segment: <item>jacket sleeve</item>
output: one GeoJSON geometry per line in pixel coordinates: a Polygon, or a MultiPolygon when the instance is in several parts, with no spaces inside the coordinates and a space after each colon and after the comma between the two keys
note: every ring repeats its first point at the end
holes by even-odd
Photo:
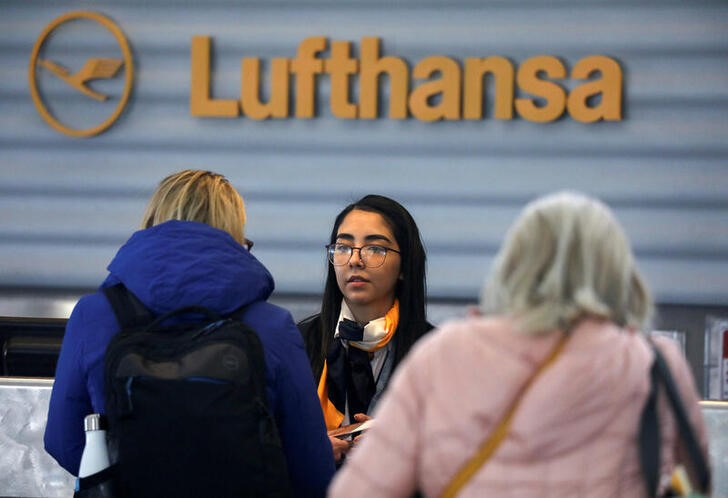
{"type": "MultiPolygon", "coordinates": [[[[274,313],[268,313],[267,322],[270,331],[268,335],[261,329],[261,338],[267,350],[266,359],[273,374],[271,399],[272,405],[285,453],[294,494],[301,497],[324,497],[335,470],[332,448],[327,435],[323,417],[308,359],[305,352],[301,335],[288,312],[274,313]]],[[[252,319],[250,325],[257,328],[252,319]]]]}
{"type": "Polygon", "coordinates": [[[55,379],[51,395],[44,438],[45,449],[61,466],[73,475],[77,475],[81,456],[85,442],[83,427],[83,418],[92,411],[92,405],[86,386],[86,373],[82,363],[83,353],[82,330],[82,306],[79,302],[74,309],[67,324],[56,369],[55,379]]]}

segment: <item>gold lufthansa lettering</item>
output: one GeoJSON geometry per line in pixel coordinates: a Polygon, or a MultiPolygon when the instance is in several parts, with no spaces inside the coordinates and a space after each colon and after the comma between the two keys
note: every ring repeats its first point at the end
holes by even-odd
{"type": "Polygon", "coordinates": [[[326,72],[330,75],[331,83],[331,110],[333,115],[339,118],[348,119],[352,119],[358,117],[358,106],[350,101],[351,87],[350,88],[351,76],[357,74],[359,67],[359,61],[350,57],[350,42],[344,41],[332,41],[331,58],[325,61],[324,68],[326,72]]]}
{"type": "Polygon", "coordinates": [[[521,117],[533,122],[547,122],[554,121],[562,115],[565,107],[566,99],[566,94],[564,89],[556,83],[542,78],[547,77],[561,79],[566,76],[566,70],[562,63],[557,58],[549,56],[539,56],[527,60],[522,64],[517,73],[517,79],[518,87],[528,93],[540,98],[544,102],[539,104],[534,98],[520,98],[515,101],[516,109],[521,117]]]}
{"type": "Polygon", "coordinates": [[[601,78],[583,84],[575,88],[569,95],[567,104],[569,113],[573,118],[580,122],[589,123],[602,119],[606,121],[618,121],[622,119],[622,72],[617,62],[606,56],[589,56],[579,61],[572,70],[572,78],[579,79],[585,79],[596,73],[601,73],[601,78]],[[591,107],[586,103],[590,97],[602,97],[598,105],[591,107]]]}
{"type": "Polygon", "coordinates": [[[414,117],[423,121],[433,121],[442,119],[449,120],[455,120],[460,119],[460,111],[461,73],[459,65],[453,60],[447,57],[439,56],[433,56],[424,59],[417,64],[413,71],[413,78],[426,80],[415,88],[409,98],[409,108],[414,117]],[[434,101],[439,98],[439,103],[434,101]]]}
{"type": "Polygon", "coordinates": [[[361,66],[359,82],[360,96],[360,117],[366,119],[378,118],[379,94],[379,76],[385,73],[388,77],[390,87],[389,94],[389,118],[394,119],[405,119],[407,115],[407,101],[409,78],[409,71],[406,62],[400,58],[392,56],[380,57],[379,52],[380,38],[374,37],[362,38],[361,49],[361,66]]]}
{"type": "Polygon", "coordinates": [[[484,92],[483,83],[485,75],[490,74],[495,83],[494,114],[495,119],[510,120],[513,116],[514,76],[515,72],[512,63],[503,57],[497,56],[482,58],[467,58],[465,64],[464,100],[463,105],[464,119],[483,119],[483,98],[484,92]]]}
{"type": "Polygon", "coordinates": [[[259,58],[243,58],[241,68],[241,105],[248,117],[258,120],[270,118],[284,118],[288,116],[289,94],[289,60],[284,58],[274,58],[271,63],[272,81],[272,86],[268,102],[264,103],[260,100],[261,62],[259,58]]]}
{"type": "Polygon", "coordinates": [[[328,76],[330,89],[328,102],[331,115],[341,119],[377,119],[382,111],[380,97],[386,95],[386,118],[403,119],[410,117],[427,122],[442,120],[478,120],[490,116],[499,120],[510,120],[516,117],[539,123],[553,122],[566,114],[580,123],[622,120],[623,76],[619,63],[606,55],[590,55],[576,62],[570,75],[566,64],[554,56],[544,55],[527,58],[518,66],[503,56],[467,57],[462,68],[457,60],[443,55],[425,57],[416,64],[410,74],[408,63],[400,57],[381,54],[381,39],[377,37],[362,37],[359,58],[352,56],[352,44],[348,41],[331,41],[321,35],[301,40],[294,58],[273,58],[268,66],[269,78],[262,77],[265,62],[256,57],[241,58],[240,99],[212,98],[212,44],[209,36],[192,37],[190,111],[194,117],[235,117],[241,115],[257,120],[294,117],[304,119],[316,118],[319,77],[328,76]],[[261,87],[263,81],[271,82],[268,93],[261,87]],[[567,77],[579,84],[568,85],[567,77]]]}
{"type": "Polygon", "coordinates": [[[211,94],[211,40],[209,36],[196,36],[192,38],[191,53],[191,76],[190,109],[192,116],[209,117],[237,117],[240,112],[237,100],[229,99],[212,99],[211,94]]]}

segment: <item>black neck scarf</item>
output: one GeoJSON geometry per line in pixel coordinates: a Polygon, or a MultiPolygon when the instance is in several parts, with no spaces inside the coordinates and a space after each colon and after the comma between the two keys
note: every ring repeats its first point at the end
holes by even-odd
{"type": "Polygon", "coordinates": [[[341,340],[350,341],[359,341],[363,340],[364,327],[355,321],[345,319],[339,323],[339,337],[335,337],[329,348],[326,361],[328,368],[327,382],[329,399],[341,413],[345,413],[346,403],[348,399],[349,412],[352,416],[357,413],[367,413],[369,405],[376,391],[376,385],[374,380],[369,357],[369,353],[352,346],[345,348],[341,340]]]}

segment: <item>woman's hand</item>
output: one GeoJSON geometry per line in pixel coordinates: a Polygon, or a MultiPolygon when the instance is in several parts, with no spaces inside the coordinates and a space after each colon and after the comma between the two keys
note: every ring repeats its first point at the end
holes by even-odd
{"type": "MultiPolygon", "coordinates": [[[[358,413],[354,415],[354,420],[359,423],[367,421],[372,419],[373,418],[363,413],[358,413]]],[[[360,439],[363,437],[364,433],[361,433],[353,439],[353,444],[355,444],[359,443],[360,439]]]]}
{"type": "MultiPolygon", "coordinates": [[[[360,434],[352,440],[348,439],[341,439],[341,438],[329,435],[329,439],[331,444],[334,457],[336,463],[339,464],[343,461],[348,453],[352,448],[361,438],[363,434],[360,434]]],[[[352,423],[359,423],[371,420],[371,417],[363,413],[358,413],[353,416],[354,422],[352,423]]]]}
{"type": "Polygon", "coordinates": [[[351,448],[352,446],[352,441],[346,440],[331,436],[328,437],[331,443],[334,457],[336,463],[340,463],[351,448]]]}

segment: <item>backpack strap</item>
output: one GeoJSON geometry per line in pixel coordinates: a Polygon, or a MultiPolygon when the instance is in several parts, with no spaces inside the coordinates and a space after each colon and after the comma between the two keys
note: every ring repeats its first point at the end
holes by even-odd
{"type": "Polygon", "coordinates": [[[119,283],[108,287],[104,287],[102,290],[110,304],[121,329],[129,329],[149,324],[153,321],[155,317],[147,307],[130,291],[125,287],[123,283],[119,283]]]}
{"type": "Polygon", "coordinates": [[[709,467],[704,454],[701,449],[695,432],[690,422],[665,358],[652,341],[648,341],[653,350],[655,358],[650,371],[651,389],[646,406],[643,411],[639,433],[640,441],[640,457],[647,487],[648,496],[656,496],[659,479],[660,455],[660,444],[659,421],[657,415],[657,392],[660,384],[663,385],[678,427],[678,433],[684,443],[692,468],[697,478],[697,486],[702,492],[706,492],[710,487],[711,477],[709,467]]]}

